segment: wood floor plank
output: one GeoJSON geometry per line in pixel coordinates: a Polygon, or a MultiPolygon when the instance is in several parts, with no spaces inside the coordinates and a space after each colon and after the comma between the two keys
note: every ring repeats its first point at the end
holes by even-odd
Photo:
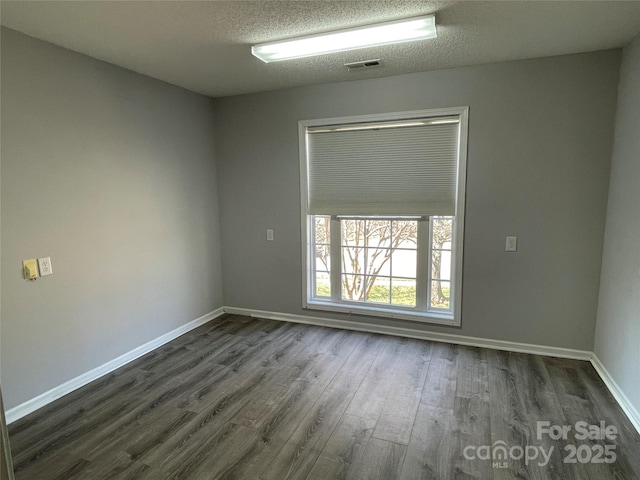
{"type": "Polygon", "coordinates": [[[252,438],[248,428],[229,422],[210,435],[200,439],[192,444],[191,448],[182,450],[172,460],[161,465],[158,470],[166,473],[164,478],[171,479],[187,479],[194,480],[216,478],[217,471],[224,462],[232,461],[239,453],[238,445],[252,438]]]}
{"type": "Polygon", "coordinates": [[[272,383],[263,395],[257,396],[248,403],[233,417],[233,421],[257,429],[263,440],[270,440],[277,427],[288,418],[297,415],[301,419],[305,412],[308,398],[318,395],[321,387],[316,384],[315,389],[311,389],[312,385],[308,382],[298,381],[283,385],[272,383]]]}
{"type": "Polygon", "coordinates": [[[278,340],[278,346],[271,352],[260,362],[260,366],[277,369],[285,366],[302,351],[305,349],[305,344],[298,339],[298,334],[294,331],[289,333],[278,340]]]}
{"type": "Polygon", "coordinates": [[[422,402],[417,413],[415,423],[402,467],[400,480],[446,480],[451,478],[453,472],[451,467],[454,457],[458,453],[454,449],[451,435],[453,431],[452,423],[454,418],[453,409],[446,409],[430,405],[426,402],[422,402]]]}
{"type": "Polygon", "coordinates": [[[308,475],[306,480],[332,480],[352,478],[354,474],[354,470],[359,463],[363,453],[363,447],[371,437],[373,429],[367,426],[364,418],[350,415],[343,415],[339,423],[332,433],[308,475]]]}
{"type": "Polygon", "coordinates": [[[15,476],[16,479],[34,480],[50,480],[53,478],[73,478],[73,475],[78,475],[89,463],[86,459],[60,451],[55,451],[40,461],[34,461],[18,466],[14,464],[15,476]],[[46,463],[46,467],[42,466],[46,463]]]}
{"type": "Polygon", "coordinates": [[[456,397],[469,398],[479,398],[484,401],[489,401],[488,373],[487,358],[487,350],[482,348],[465,346],[458,346],[458,354],[456,378],[456,397]]]}
{"type": "MultiPolygon", "coordinates": [[[[247,358],[251,358],[253,361],[243,361],[235,357],[235,353],[231,353],[233,360],[228,362],[222,361],[224,369],[207,378],[200,388],[187,395],[183,395],[181,399],[176,402],[176,406],[196,412],[202,412],[207,406],[221,398],[226,392],[244,379],[248,375],[252,375],[256,368],[270,373],[272,371],[263,365],[272,365],[265,360],[279,355],[286,359],[286,354],[291,353],[290,347],[294,341],[288,335],[279,342],[264,343],[264,348],[249,348],[243,351],[247,358]]],[[[221,357],[215,357],[210,360],[218,363],[221,357]]],[[[225,353],[224,360],[232,360],[225,353]]],[[[278,375],[279,371],[274,371],[271,375],[278,375]]],[[[314,363],[318,360],[316,356],[314,363]]]]}
{"type": "Polygon", "coordinates": [[[525,424],[529,427],[527,445],[542,448],[546,451],[553,451],[547,464],[542,466],[540,460],[530,462],[528,467],[533,478],[546,478],[551,479],[560,477],[572,480],[579,480],[585,476],[586,472],[581,464],[564,464],[562,451],[569,442],[562,439],[554,440],[546,435],[539,435],[537,421],[549,422],[554,425],[566,425],[567,421],[550,378],[542,357],[532,355],[515,353],[510,355],[511,362],[511,369],[514,373],[516,392],[523,400],[525,424]]]}
{"type": "Polygon", "coordinates": [[[362,417],[374,428],[383,409],[386,398],[392,391],[396,363],[401,361],[401,353],[408,343],[408,339],[391,340],[384,338],[373,362],[350,404],[345,414],[362,417]]]}
{"type": "Polygon", "coordinates": [[[35,447],[28,445],[25,452],[20,451],[15,455],[14,468],[17,473],[27,469],[33,463],[40,463],[43,458],[54,457],[59,452],[67,448],[71,443],[85,442],[97,432],[101,432],[110,426],[113,418],[118,418],[126,413],[132,406],[128,400],[120,402],[107,403],[93,409],[91,415],[81,421],[70,424],[63,430],[42,439],[36,439],[34,443],[35,447]]]}
{"type": "Polygon", "coordinates": [[[403,351],[399,353],[399,360],[394,366],[394,384],[403,389],[400,393],[404,395],[422,394],[431,360],[433,351],[433,343],[423,341],[409,338],[403,351]]]}
{"type": "Polygon", "coordinates": [[[397,361],[393,363],[391,372],[392,376],[392,385],[388,386],[388,393],[385,398],[382,407],[373,435],[376,438],[401,444],[408,445],[417,410],[421,399],[431,358],[431,345],[424,342],[409,339],[398,355],[397,361]]]}
{"type": "MultiPolygon", "coordinates": [[[[195,369],[183,376],[170,379],[161,388],[157,386],[148,392],[146,400],[135,405],[129,401],[127,410],[112,418],[105,419],[108,424],[92,435],[90,439],[78,438],[73,442],[68,442],[66,447],[73,450],[87,458],[93,458],[103,449],[118,443],[122,438],[126,437],[134,425],[143,425],[149,417],[153,418],[155,413],[161,410],[163,406],[168,406],[180,399],[183,395],[187,395],[202,382],[203,377],[208,377],[214,374],[220,367],[216,365],[211,365],[205,370],[195,369]]],[[[163,421],[173,420],[164,416],[163,421]]]]}
{"type": "Polygon", "coordinates": [[[268,371],[263,369],[246,376],[241,383],[236,384],[233,388],[223,392],[216,400],[209,405],[169,439],[147,454],[142,456],[140,461],[151,466],[157,466],[163,468],[169,463],[177,464],[185,453],[197,448],[198,444],[205,441],[213,432],[217,433],[227,427],[232,416],[236,413],[249,401],[251,393],[256,391],[268,375],[268,371]]]}
{"type": "Polygon", "coordinates": [[[16,422],[11,425],[11,442],[15,460],[21,462],[27,458],[45,450],[45,446],[56,436],[74,429],[82,422],[89,412],[100,408],[107,403],[114,403],[119,400],[113,396],[113,392],[132,389],[145,384],[152,373],[132,369],[125,375],[111,374],[78,390],[85,393],[83,398],[77,391],[55,403],[44,408],[16,422]]]}
{"type": "Polygon", "coordinates": [[[355,480],[383,480],[396,479],[400,477],[402,467],[407,447],[406,446],[370,437],[364,446],[363,451],[357,461],[350,470],[350,474],[348,478],[355,480]]]}
{"type": "Polygon", "coordinates": [[[346,372],[339,374],[332,380],[318,400],[278,453],[266,471],[260,478],[264,480],[284,480],[305,479],[310,471],[352,398],[363,377],[346,372]]]}
{"type": "MultiPolygon", "coordinates": [[[[339,366],[345,359],[329,354],[321,355],[334,361],[334,367],[322,370],[321,374],[312,377],[313,381],[301,380],[292,382],[288,385],[285,397],[273,404],[275,408],[267,409],[263,417],[255,422],[256,434],[256,441],[248,446],[239,462],[229,466],[222,478],[227,478],[231,471],[235,475],[243,474],[239,478],[258,478],[264,473],[278,455],[285,449],[287,444],[304,425],[316,426],[321,425],[320,442],[324,441],[324,436],[330,433],[336,414],[338,419],[350,400],[346,395],[353,395],[356,386],[351,393],[349,388],[345,388],[345,375],[338,375],[339,366]],[[344,407],[337,403],[341,398],[344,402],[344,407]]],[[[311,435],[304,444],[316,445],[319,437],[311,435]]],[[[349,386],[354,378],[361,380],[361,376],[348,374],[349,386]]],[[[329,361],[321,363],[330,365],[329,361]]]]}
{"type": "Polygon", "coordinates": [[[417,410],[419,403],[419,398],[398,395],[393,392],[385,399],[382,411],[377,421],[373,436],[378,439],[390,441],[404,445],[408,445],[417,410]]]}
{"type": "Polygon", "coordinates": [[[456,478],[465,478],[478,480],[493,479],[492,462],[478,459],[472,459],[465,455],[465,449],[471,446],[475,448],[486,445],[491,445],[490,412],[489,402],[484,400],[482,395],[469,397],[455,396],[452,424],[454,437],[457,441],[454,455],[451,459],[452,471],[456,472],[456,478]]]}
{"type": "Polygon", "coordinates": [[[78,478],[87,479],[97,478],[108,479],[134,479],[144,475],[151,467],[132,461],[124,452],[114,450],[91,461],[83,468],[78,478]]]}
{"type": "Polygon", "coordinates": [[[249,441],[244,444],[244,448],[239,450],[239,455],[232,461],[226,462],[220,472],[220,480],[225,479],[258,478],[266,470],[283,446],[308,414],[309,410],[309,403],[313,404],[317,399],[317,393],[310,393],[312,385],[305,381],[296,381],[288,385],[282,397],[274,405],[274,409],[269,409],[261,419],[256,422],[249,436],[249,441]]]}
{"type": "MultiPolygon", "coordinates": [[[[510,353],[502,351],[489,351],[488,355],[490,406],[491,446],[501,443],[507,448],[514,446],[525,448],[531,435],[529,426],[526,419],[524,403],[516,388],[516,374],[510,367],[510,353]]],[[[495,480],[511,479],[515,473],[521,478],[528,479],[532,478],[527,466],[520,459],[512,462],[506,459],[498,459],[502,463],[508,463],[508,468],[494,468],[494,476],[495,480]]]]}
{"type": "MultiPolygon", "coordinates": [[[[129,458],[134,461],[147,455],[158,447],[166,443],[172,438],[196,417],[196,414],[192,412],[169,407],[164,409],[159,413],[163,416],[154,423],[148,424],[143,424],[137,423],[132,426],[129,435],[120,437],[113,447],[126,452],[129,458]]],[[[100,452],[94,452],[97,457],[100,452]]]]}
{"type": "Polygon", "coordinates": [[[442,343],[433,343],[432,350],[423,396],[423,401],[430,405],[452,410],[457,386],[457,369],[458,345],[442,343]]]}
{"type": "Polygon", "coordinates": [[[356,344],[355,348],[349,356],[342,367],[344,370],[357,375],[366,375],[371,367],[378,353],[382,347],[384,336],[376,334],[360,334],[353,337],[356,344]]]}
{"type": "MultiPolygon", "coordinates": [[[[253,435],[246,433],[244,442],[236,442],[234,456],[222,460],[214,467],[208,468],[208,472],[218,478],[258,478],[273,462],[277,455],[287,456],[281,452],[286,450],[288,442],[306,425],[308,429],[303,431],[303,444],[308,445],[315,445],[318,441],[322,442],[322,436],[330,431],[330,425],[334,417],[339,418],[341,414],[341,408],[337,402],[344,395],[348,394],[350,389],[345,387],[344,379],[340,376],[336,379],[327,375],[318,377],[313,383],[296,381],[289,384],[285,397],[272,405],[277,408],[267,409],[262,419],[256,421],[253,435]],[[324,381],[331,379],[331,384],[321,396],[324,381]],[[319,431],[320,440],[309,433],[319,431]]],[[[235,422],[242,412],[238,412],[233,421],[235,422]]],[[[349,398],[343,399],[345,409],[349,398]]],[[[326,357],[339,358],[326,353],[326,357]]],[[[310,456],[306,460],[314,458],[310,456]]],[[[282,474],[278,471],[277,476],[282,474]]]]}

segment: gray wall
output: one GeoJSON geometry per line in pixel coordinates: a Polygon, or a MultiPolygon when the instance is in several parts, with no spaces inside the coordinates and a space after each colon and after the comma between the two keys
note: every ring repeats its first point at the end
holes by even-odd
{"type": "Polygon", "coordinates": [[[11,31],[2,29],[1,87],[2,303],[2,338],[1,351],[2,385],[6,408],[11,408],[209,312],[222,305],[219,229],[213,135],[213,107],[210,99],[11,31]],[[50,255],[54,274],[31,282],[21,279],[21,259],[50,255]]]}
{"type": "Polygon", "coordinates": [[[640,413],[640,382],[637,377],[640,366],[640,124],[640,36],[624,49],[618,95],[618,105],[615,123],[615,133],[607,216],[595,344],[595,353],[634,406],[640,413]]]}
{"type": "MultiPolygon", "coordinates": [[[[305,119],[469,105],[470,111],[462,327],[439,327],[413,323],[402,324],[434,331],[586,350],[593,348],[620,54],[619,50],[478,66],[376,79],[306,87],[216,100],[216,156],[218,164],[225,300],[227,306],[346,319],[344,315],[302,311],[301,304],[300,196],[297,121],[305,119]],[[504,253],[505,235],[519,236],[518,253],[504,253]],[[275,228],[275,242],[265,241],[265,228],[275,228]]],[[[383,323],[382,319],[354,316],[350,320],[383,323]]]]}

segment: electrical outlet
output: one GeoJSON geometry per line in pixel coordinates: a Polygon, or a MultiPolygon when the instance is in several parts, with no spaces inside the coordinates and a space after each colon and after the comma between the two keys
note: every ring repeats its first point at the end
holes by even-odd
{"type": "Polygon", "coordinates": [[[517,251],[517,237],[513,236],[507,236],[506,239],[506,246],[505,251],[509,252],[513,252],[517,251]]]}
{"type": "Polygon", "coordinates": [[[44,257],[42,258],[38,258],[38,264],[40,275],[41,276],[45,276],[53,274],[52,269],[50,257],[44,257]]]}
{"type": "Polygon", "coordinates": [[[267,229],[266,232],[266,237],[267,241],[274,241],[274,230],[272,229],[267,229]]]}

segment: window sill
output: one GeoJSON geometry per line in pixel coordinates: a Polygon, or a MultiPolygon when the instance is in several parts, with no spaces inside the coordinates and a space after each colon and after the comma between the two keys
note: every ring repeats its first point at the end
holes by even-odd
{"type": "Polygon", "coordinates": [[[331,302],[326,302],[318,300],[307,301],[304,307],[305,309],[345,313],[352,315],[360,315],[381,317],[406,320],[417,322],[453,326],[460,326],[460,324],[451,313],[424,312],[417,312],[400,309],[380,308],[350,304],[339,304],[331,302]]]}

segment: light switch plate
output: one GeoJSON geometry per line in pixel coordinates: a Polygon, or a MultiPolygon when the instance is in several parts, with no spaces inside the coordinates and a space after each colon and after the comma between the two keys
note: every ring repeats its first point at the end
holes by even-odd
{"type": "Polygon", "coordinates": [[[266,235],[267,241],[274,241],[274,230],[272,229],[267,229],[266,231],[266,235]]]}
{"type": "Polygon", "coordinates": [[[50,257],[44,257],[42,258],[38,258],[38,264],[40,275],[41,276],[45,276],[53,274],[52,269],[50,257]]]}
{"type": "Polygon", "coordinates": [[[515,236],[507,236],[506,239],[506,244],[505,251],[509,252],[513,252],[517,251],[517,237],[515,236]]]}

